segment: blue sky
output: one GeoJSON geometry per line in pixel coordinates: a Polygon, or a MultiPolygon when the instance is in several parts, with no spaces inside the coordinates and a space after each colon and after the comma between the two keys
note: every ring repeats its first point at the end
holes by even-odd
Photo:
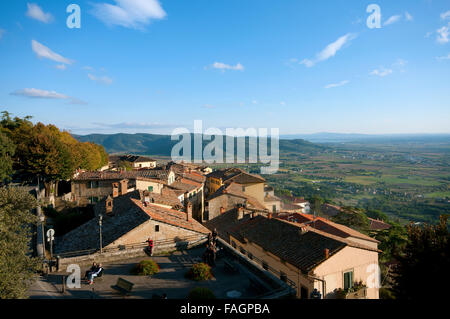
{"type": "Polygon", "coordinates": [[[280,134],[327,132],[356,133],[450,133],[450,2],[446,0],[357,1],[353,0],[313,1],[287,0],[278,1],[258,0],[150,0],[28,1],[0,1],[0,108],[19,116],[32,115],[35,121],[54,124],[78,134],[128,132],[169,133],[176,127],[192,128],[194,120],[203,120],[203,127],[253,127],[280,128],[280,134]],[[66,7],[73,2],[81,7],[81,29],[68,29],[66,7]],[[365,22],[370,15],[365,11],[369,4],[377,4],[381,10],[381,28],[369,29],[365,22]]]}

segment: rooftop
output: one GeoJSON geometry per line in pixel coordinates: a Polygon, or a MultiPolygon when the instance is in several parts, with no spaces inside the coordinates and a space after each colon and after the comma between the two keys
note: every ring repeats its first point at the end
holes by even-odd
{"type": "Polygon", "coordinates": [[[142,169],[144,170],[128,171],[109,171],[105,172],[91,171],[81,172],[75,175],[73,179],[79,181],[102,180],[116,180],[129,179],[152,180],[167,180],[170,171],[165,170],[151,169],[142,169]]]}
{"type": "Polygon", "coordinates": [[[275,218],[268,218],[261,216],[257,216],[253,218],[249,215],[244,216],[242,219],[238,219],[238,213],[237,209],[233,209],[213,219],[205,224],[209,229],[217,229],[219,236],[228,241],[231,235],[240,241],[250,241],[304,271],[308,272],[321,263],[326,260],[324,252],[327,248],[329,251],[329,256],[331,256],[346,246],[353,247],[375,251],[377,250],[325,232],[311,227],[298,224],[275,218]]]}
{"type": "Polygon", "coordinates": [[[218,170],[208,174],[207,177],[222,179],[222,183],[227,181],[234,182],[239,184],[260,183],[265,182],[265,179],[258,175],[248,173],[241,169],[237,168],[230,168],[226,169],[218,170]]]}
{"type": "MultiPolygon", "coordinates": [[[[208,233],[208,230],[194,219],[187,220],[185,212],[175,210],[161,207],[151,203],[143,204],[144,199],[141,191],[135,191],[113,199],[113,210],[111,215],[103,218],[102,232],[103,246],[105,247],[151,218],[155,220],[204,234],[208,233]]],[[[55,239],[55,252],[60,253],[85,250],[94,249],[99,247],[99,233],[97,217],[89,221],[61,237],[55,239]]],[[[103,200],[95,206],[96,217],[102,212],[104,216],[106,201],[103,200]]]]}

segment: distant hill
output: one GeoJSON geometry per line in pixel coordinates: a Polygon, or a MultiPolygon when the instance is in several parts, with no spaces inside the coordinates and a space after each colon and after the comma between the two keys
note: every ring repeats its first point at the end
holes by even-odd
{"type": "MultiPolygon", "coordinates": [[[[179,141],[172,141],[170,135],[161,135],[140,133],[136,134],[109,134],[72,135],[78,140],[82,142],[92,142],[103,145],[108,153],[112,154],[119,153],[128,153],[144,155],[149,155],[170,156],[172,148],[179,141]]],[[[300,139],[292,139],[288,140],[282,139],[279,141],[280,153],[292,153],[307,154],[319,152],[329,149],[328,147],[316,144],[300,139]]],[[[208,141],[204,141],[204,145],[208,144],[208,141]]]]}

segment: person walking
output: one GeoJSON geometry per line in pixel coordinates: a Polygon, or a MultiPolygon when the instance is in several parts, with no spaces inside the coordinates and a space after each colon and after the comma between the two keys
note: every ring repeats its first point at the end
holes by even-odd
{"type": "Polygon", "coordinates": [[[148,238],[147,243],[148,243],[148,247],[149,255],[152,256],[153,254],[154,243],[152,239],[150,238],[148,238]]]}

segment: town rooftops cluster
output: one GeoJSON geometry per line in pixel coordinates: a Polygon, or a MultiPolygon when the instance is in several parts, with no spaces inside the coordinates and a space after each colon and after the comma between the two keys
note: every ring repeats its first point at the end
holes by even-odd
{"type": "MultiPolygon", "coordinates": [[[[208,230],[185,212],[163,207],[152,202],[150,198],[146,198],[143,191],[136,190],[125,195],[114,198],[109,197],[98,203],[95,207],[95,212],[96,216],[103,215],[102,231],[103,245],[105,247],[109,245],[147,222],[147,221],[152,220],[201,234],[208,234],[208,230]],[[105,214],[109,201],[111,201],[112,210],[105,214]]],[[[55,251],[59,253],[69,252],[93,249],[99,247],[98,218],[94,218],[63,236],[56,241],[55,251]]]]}
{"type": "Polygon", "coordinates": [[[239,209],[234,209],[206,223],[206,226],[210,229],[216,229],[220,236],[228,240],[234,238],[242,242],[254,243],[276,256],[306,272],[308,272],[313,268],[346,246],[353,247],[378,252],[377,248],[371,247],[314,227],[291,222],[269,216],[247,214],[239,216],[239,209]],[[326,249],[328,256],[324,253],[326,249]]]}

